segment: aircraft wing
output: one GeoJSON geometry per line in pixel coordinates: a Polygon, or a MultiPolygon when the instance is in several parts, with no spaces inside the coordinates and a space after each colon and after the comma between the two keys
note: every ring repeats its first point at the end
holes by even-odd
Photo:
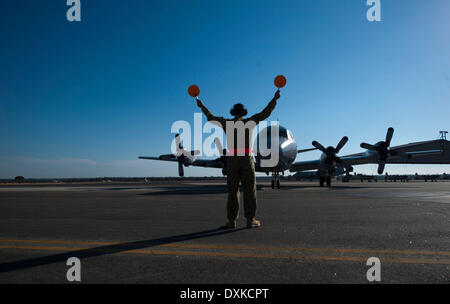
{"type": "Polygon", "coordinates": [[[403,145],[389,148],[397,152],[397,156],[389,156],[385,163],[390,164],[450,164],[450,142],[445,140],[429,140],[431,141],[416,142],[403,145]]]}
{"type": "Polygon", "coordinates": [[[172,161],[176,162],[178,161],[176,157],[175,156],[171,156],[167,155],[169,157],[165,157],[162,155],[158,157],[153,157],[141,156],[137,157],[140,159],[149,160],[153,160],[168,161],[172,161]]]}
{"type": "Polygon", "coordinates": [[[290,172],[295,172],[313,170],[318,169],[320,165],[320,160],[312,160],[310,161],[304,161],[296,162],[291,165],[289,169],[290,172]]]}
{"type": "Polygon", "coordinates": [[[217,168],[222,169],[224,165],[221,159],[219,157],[218,159],[210,160],[200,159],[196,159],[190,166],[204,167],[207,168],[217,168]]]}
{"type": "Polygon", "coordinates": [[[430,150],[426,151],[421,151],[407,152],[404,154],[408,155],[409,159],[411,159],[414,157],[423,156],[438,155],[443,154],[444,150],[430,150]]]}
{"type": "MultiPolygon", "coordinates": [[[[339,167],[350,167],[356,165],[367,164],[371,162],[370,158],[362,153],[352,155],[340,157],[342,161],[339,165],[339,167]]],[[[320,160],[313,160],[311,161],[306,161],[294,162],[289,169],[290,172],[298,172],[303,171],[314,170],[319,169],[320,165],[320,160]]]]}
{"type": "Polygon", "coordinates": [[[396,151],[400,154],[396,157],[389,158],[386,163],[395,163],[422,164],[450,164],[450,142],[445,140],[432,140],[428,141],[412,143],[400,146],[392,147],[391,149],[396,151]]]}
{"type": "Polygon", "coordinates": [[[373,161],[371,161],[370,157],[363,153],[357,153],[359,154],[355,154],[341,157],[339,158],[343,161],[342,162],[341,166],[346,167],[350,167],[350,166],[366,164],[373,163],[373,161]]]}
{"type": "MultiPolygon", "coordinates": [[[[211,168],[217,168],[221,169],[223,168],[223,164],[222,160],[219,158],[217,159],[210,160],[204,159],[196,159],[192,162],[188,163],[184,163],[185,166],[193,166],[211,168]]],[[[154,160],[165,161],[178,162],[178,159],[173,155],[162,155],[158,157],[154,157],[140,156],[139,159],[148,160],[154,160]]]]}
{"type": "MultiPolygon", "coordinates": [[[[394,156],[389,156],[385,163],[399,164],[406,163],[412,164],[435,163],[449,163],[450,159],[446,160],[443,157],[445,151],[440,149],[417,151],[399,150],[392,148],[396,151],[398,151],[398,155],[394,156]]],[[[379,162],[378,160],[371,157],[364,153],[359,153],[340,157],[343,162],[342,167],[348,167],[356,165],[371,164],[375,164],[379,162]]]]}
{"type": "MultiPolygon", "coordinates": [[[[385,163],[390,164],[450,164],[450,142],[443,140],[430,140],[432,141],[417,142],[399,146],[391,147],[391,149],[399,153],[395,156],[389,156],[385,163]]],[[[357,153],[350,155],[340,157],[346,166],[378,163],[378,159],[373,159],[365,153],[357,153]]]]}
{"type": "Polygon", "coordinates": [[[304,153],[312,151],[319,150],[316,148],[310,148],[306,149],[298,150],[297,154],[298,153],[301,154],[299,153],[304,153]]]}

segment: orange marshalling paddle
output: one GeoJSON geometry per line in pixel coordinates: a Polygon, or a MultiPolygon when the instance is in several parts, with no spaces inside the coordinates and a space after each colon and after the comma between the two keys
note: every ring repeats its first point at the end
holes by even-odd
{"type": "Polygon", "coordinates": [[[200,92],[200,91],[199,87],[195,85],[191,85],[188,89],[188,92],[191,97],[195,97],[194,98],[199,96],[200,92]]]}
{"type": "Polygon", "coordinates": [[[285,77],[282,75],[277,76],[274,80],[274,83],[276,87],[280,89],[284,87],[286,85],[287,81],[285,77]]]}

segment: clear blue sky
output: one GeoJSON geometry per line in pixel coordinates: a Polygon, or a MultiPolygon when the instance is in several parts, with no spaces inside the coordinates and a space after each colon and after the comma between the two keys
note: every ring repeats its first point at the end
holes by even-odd
{"type": "MultiPolygon", "coordinates": [[[[316,139],[325,145],[335,145],[345,134],[351,139],[341,154],[361,152],[359,144],[364,141],[373,143],[384,138],[389,125],[396,129],[392,145],[437,138],[439,130],[450,130],[450,0],[382,0],[382,23],[367,22],[365,0],[337,1],[333,0],[285,1],[238,0],[234,1],[156,1],[82,0],[82,23],[69,23],[66,19],[66,0],[1,0],[0,6],[0,179],[20,175],[31,177],[163,176],[177,174],[176,164],[137,160],[137,155],[157,155],[169,152],[172,138],[170,127],[175,120],[193,121],[193,113],[199,110],[185,90],[192,83],[200,85],[202,101],[217,115],[227,115],[230,107],[238,101],[244,102],[250,113],[261,110],[274,94],[273,77],[283,73],[289,81],[272,116],[293,132],[300,147],[309,147],[316,139]]],[[[388,166],[387,172],[450,172],[449,166],[388,166]]],[[[219,175],[221,171],[187,168],[187,175],[219,175]]],[[[358,172],[375,173],[375,166],[363,166],[358,172]]],[[[315,152],[299,156],[297,160],[314,158],[319,155],[315,152]]]]}

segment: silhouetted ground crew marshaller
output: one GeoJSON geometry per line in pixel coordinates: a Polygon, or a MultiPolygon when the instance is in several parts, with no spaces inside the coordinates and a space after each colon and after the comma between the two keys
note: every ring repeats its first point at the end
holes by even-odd
{"type": "Polygon", "coordinates": [[[280,90],[275,93],[274,97],[264,109],[263,111],[254,115],[249,118],[243,118],[247,115],[247,111],[243,105],[239,103],[234,105],[229,113],[235,118],[229,119],[215,116],[205,107],[201,101],[197,98],[197,104],[210,122],[220,126],[226,133],[228,151],[227,158],[227,179],[228,191],[227,214],[228,220],[226,227],[235,229],[239,211],[239,183],[242,183],[244,199],[244,211],[247,222],[247,228],[253,228],[260,227],[261,223],[255,217],[257,207],[256,190],[255,164],[253,159],[251,142],[253,129],[262,121],[268,118],[275,107],[278,99],[280,98],[280,90]]]}

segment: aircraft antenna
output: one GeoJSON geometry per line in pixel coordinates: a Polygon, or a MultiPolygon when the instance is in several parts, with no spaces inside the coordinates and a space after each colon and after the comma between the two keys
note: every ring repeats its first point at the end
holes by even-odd
{"type": "Polygon", "coordinates": [[[439,131],[440,134],[439,139],[443,140],[447,140],[447,137],[448,131],[439,131]]]}

